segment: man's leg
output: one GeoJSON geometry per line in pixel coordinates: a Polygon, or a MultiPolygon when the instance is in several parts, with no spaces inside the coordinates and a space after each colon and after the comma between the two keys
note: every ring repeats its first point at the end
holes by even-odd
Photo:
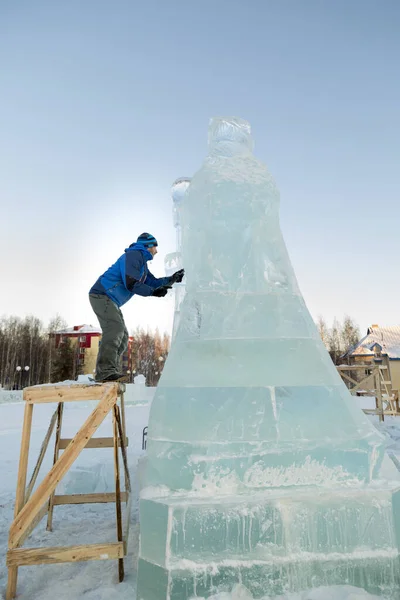
{"type": "Polygon", "coordinates": [[[100,326],[102,330],[102,338],[99,349],[96,366],[96,380],[100,381],[110,376],[120,372],[119,350],[123,341],[126,329],[124,321],[121,312],[111,299],[104,295],[98,294],[91,294],[89,297],[91,305],[99,321],[100,326]]]}
{"type": "MultiPolygon", "coordinates": [[[[126,351],[128,348],[129,334],[127,329],[125,323],[124,324],[124,333],[118,350],[119,362],[119,371],[122,371],[122,359],[123,355],[126,351]]],[[[124,322],[124,319],[122,313],[119,308],[121,318],[123,322],[124,322]]]]}
{"type": "MultiPolygon", "coordinates": [[[[125,353],[128,348],[129,336],[128,330],[127,329],[125,323],[124,324],[124,332],[119,349],[119,354],[121,358],[124,353],[125,353]]],[[[121,310],[121,318],[124,323],[124,321],[123,316],[121,310]]]]}

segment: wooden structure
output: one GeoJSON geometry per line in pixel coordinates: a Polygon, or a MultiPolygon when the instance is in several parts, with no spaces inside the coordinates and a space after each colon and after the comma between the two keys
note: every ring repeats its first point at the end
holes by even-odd
{"type": "Polygon", "coordinates": [[[379,416],[379,420],[383,421],[385,415],[400,416],[399,401],[399,395],[397,390],[393,390],[390,375],[389,365],[381,361],[371,364],[364,364],[342,365],[337,367],[337,369],[352,395],[365,396],[371,396],[375,397],[375,409],[362,409],[367,414],[375,414],[379,416]]]}
{"type": "Polygon", "coordinates": [[[118,560],[119,582],[124,579],[124,566],[123,559],[127,552],[131,496],[131,489],[128,469],[126,449],[128,442],[125,431],[124,384],[116,383],[104,384],[57,384],[25,388],[23,395],[25,407],[15,505],[14,520],[10,527],[7,557],[8,579],[6,598],[11,600],[16,594],[18,567],[28,565],[114,559],[118,560]],[[42,547],[25,549],[21,548],[24,541],[47,513],[47,530],[52,530],[53,514],[54,506],[69,504],[102,503],[115,502],[116,512],[116,541],[112,543],[104,543],[59,547],[42,547]],[[57,486],[84,448],[114,448],[115,493],[56,495],[57,486]],[[42,403],[58,403],[42,445],[37,462],[27,487],[27,471],[33,411],[34,405],[42,403]],[[72,439],[61,438],[64,402],[98,400],[98,404],[72,439]],[[53,432],[56,427],[53,466],[33,492],[38,475],[53,432]],[[106,438],[92,437],[109,413],[113,416],[112,436],[106,438]],[[121,492],[120,473],[120,455],[122,458],[126,489],[121,492]],[[122,522],[122,501],[127,503],[125,514],[125,523],[122,522]]]}
{"type": "Polygon", "coordinates": [[[386,378],[391,380],[392,388],[399,393],[400,389],[400,325],[386,326],[380,326],[377,324],[372,324],[367,330],[367,334],[360,340],[346,351],[343,356],[344,362],[349,365],[356,364],[374,364],[377,359],[389,367],[390,377],[386,378]]]}

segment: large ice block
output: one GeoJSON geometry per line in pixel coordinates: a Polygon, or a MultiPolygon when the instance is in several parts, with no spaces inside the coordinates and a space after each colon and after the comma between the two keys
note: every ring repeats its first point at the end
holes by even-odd
{"type": "MultiPolygon", "coordinates": [[[[170,276],[176,271],[182,268],[181,247],[181,214],[184,197],[191,180],[187,177],[180,177],[173,183],[171,192],[173,203],[173,219],[176,232],[176,252],[170,254],[165,257],[165,267],[166,275],[170,276]]],[[[174,285],[174,298],[175,302],[172,336],[173,340],[179,325],[180,315],[180,306],[185,295],[185,280],[174,285]]]]}
{"type": "Polygon", "coordinates": [[[186,293],[180,309],[179,325],[151,408],[145,485],[140,502],[141,537],[137,600],[186,600],[231,590],[239,582],[246,586],[255,599],[325,585],[351,584],[393,600],[400,598],[399,551],[400,529],[400,476],[385,452],[384,438],[355,404],[324,347],[299,290],[279,226],[279,192],[266,167],[253,156],[249,123],[235,117],[210,121],[208,155],[187,190],[181,208],[182,256],[186,274],[186,293]]]}

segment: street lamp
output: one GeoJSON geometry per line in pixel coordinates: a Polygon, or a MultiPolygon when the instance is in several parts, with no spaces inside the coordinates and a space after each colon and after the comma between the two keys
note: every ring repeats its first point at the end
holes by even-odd
{"type": "Polygon", "coordinates": [[[29,366],[25,366],[24,369],[28,377],[28,385],[30,385],[30,368],[29,366]]]}
{"type": "Polygon", "coordinates": [[[136,370],[127,370],[127,374],[130,375],[129,379],[131,384],[133,381],[134,376],[136,372],[136,370]]]}
{"type": "Polygon", "coordinates": [[[23,369],[26,373],[28,373],[30,368],[29,366],[25,366],[24,369],[22,367],[23,366],[18,365],[16,368],[17,371],[19,375],[19,385],[18,389],[22,389],[21,388],[22,375],[23,369]]]}
{"type": "Polygon", "coordinates": [[[21,389],[21,377],[22,367],[18,365],[16,368],[17,372],[19,375],[19,380],[17,384],[17,389],[21,389]]]}

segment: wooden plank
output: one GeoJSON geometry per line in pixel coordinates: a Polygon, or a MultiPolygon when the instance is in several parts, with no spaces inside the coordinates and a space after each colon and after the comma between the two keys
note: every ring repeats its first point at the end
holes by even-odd
{"type": "Polygon", "coordinates": [[[6,600],[11,600],[16,597],[16,592],[18,572],[18,567],[9,567],[8,570],[8,577],[6,593],[6,600]]]}
{"type": "Polygon", "coordinates": [[[123,558],[123,543],[113,543],[70,546],[64,547],[31,548],[27,549],[17,549],[9,550],[7,554],[7,565],[10,567],[24,566],[42,564],[53,564],[69,562],[76,562],[92,560],[107,560],[123,558]]]}
{"type": "Polygon", "coordinates": [[[119,445],[121,448],[121,452],[123,460],[124,468],[125,482],[125,486],[128,492],[131,492],[131,485],[128,464],[126,449],[126,445],[121,441],[124,435],[124,431],[121,419],[121,414],[118,409],[115,414],[119,435],[119,445]]]}
{"type": "Polygon", "coordinates": [[[128,553],[128,544],[130,525],[130,520],[132,501],[133,497],[132,493],[128,493],[128,500],[126,508],[125,516],[124,531],[123,535],[124,551],[125,557],[128,553]]]}
{"type": "Polygon", "coordinates": [[[382,398],[382,392],[380,384],[380,376],[379,371],[378,371],[375,378],[375,383],[376,395],[378,412],[379,416],[379,420],[380,422],[384,421],[384,416],[382,398]]]}
{"type": "MultiPolygon", "coordinates": [[[[117,417],[119,417],[119,408],[116,403],[113,408],[113,425],[114,447],[114,463],[115,479],[116,491],[115,489],[116,500],[115,504],[116,508],[117,540],[123,543],[122,518],[120,481],[119,460],[119,449],[118,430],[117,417]]],[[[123,558],[118,560],[118,572],[119,582],[122,582],[124,578],[124,563],[123,558]]],[[[120,440],[123,445],[123,439],[120,440]]]]}
{"type": "Polygon", "coordinates": [[[100,400],[106,390],[112,389],[116,395],[119,393],[119,383],[107,383],[105,384],[82,384],[60,385],[37,386],[25,388],[23,396],[25,401],[29,403],[73,402],[78,401],[100,400]]]}
{"type": "Polygon", "coordinates": [[[46,505],[42,507],[42,508],[36,516],[32,521],[30,525],[20,540],[19,545],[22,545],[32,532],[42,520],[45,516],[47,512],[47,505],[46,505]]]}
{"type": "MultiPolygon", "coordinates": [[[[379,415],[380,413],[379,409],[378,408],[376,409],[362,409],[365,414],[372,414],[379,415]]],[[[398,415],[398,412],[394,410],[384,410],[383,412],[385,415],[394,416],[398,415]]]]}
{"type": "MultiPolygon", "coordinates": [[[[113,448],[114,446],[113,437],[97,437],[95,438],[91,438],[88,442],[85,448],[89,449],[94,448],[113,448]]],[[[64,438],[60,440],[60,450],[66,449],[71,441],[71,438],[64,438]]],[[[128,438],[127,441],[128,443],[128,438]]]]}
{"type": "Polygon", "coordinates": [[[126,427],[125,410],[125,406],[124,393],[122,393],[120,398],[121,412],[121,418],[123,433],[123,437],[126,448],[128,445],[128,439],[126,436],[126,427]]]}
{"type": "Polygon", "coordinates": [[[354,386],[358,384],[358,382],[354,379],[348,375],[344,373],[342,374],[341,375],[342,379],[346,380],[344,381],[346,382],[350,382],[354,386]]]}
{"type": "MultiPolygon", "coordinates": [[[[55,440],[55,444],[53,458],[53,467],[57,461],[59,457],[60,444],[61,436],[62,423],[63,417],[64,403],[58,403],[57,412],[57,424],[55,440]]],[[[49,531],[53,531],[53,522],[54,502],[54,498],[55,490],[50,496],[48,506],[48,514],[47,525],[46,529],[49,531]]]]}
{"type": "MultiPolygon", "coordinates": [[[[98,503],[111,503],[116,501],[116,497],[115,493],[94,493],[92,494],[84,494],[62,495],[58,495],[54,496],[54,505],[70,505],[75,504],[98,503]]],[[[128,496],[126,492],[121,492],[121,501],[126,501],[128,496]]]]}
{"type": "MultiPolygon", "coordinates": [[[[23,426],[21,440],[20,456],[17,482],[16,499],[14,513],[15,519],[21,511],[25,501],[25,493],[30,442],[32,423],[33,405],[25,405],[23,426]]],[[[6,595],[6,599],[10,600],[16,596],[17,581],[18,575],[18,567],[9,567],[6,595]]]]}
{"type": "Polygon", "coordinates": [[[58,410],[57,408],[52,417],[49,426],[41,447],[40,450],[38,459],[31,477],[31,479],[25,493],[25,502],[28,500],[35,484],[42,464],[48,447],[51,436],[53,432],[57,417],[58,410]]]}
{"type": "MultiPolygon", "coordinates": [[[[355,380],[355,385],[357,386],[361,386],[365,384],[371,379],[375,378],[378,371],[373,370],[372,373],[368,374],[363,377],[359,381],[355,380]]],[[[344,377],[350,378],[349,375],[343,374],[343,378],[344,377]]]]}
{"type": "Polygon", "coordinates": [[[374,373],[368,375],[360,381],[358,382],[345,373],[344,373],[340,376],[347,381],[348,381],[353,384],[353,386],[349,391],[354,394],[354,393],[360,389],[364,388],[369,380],[373,378],[375,383],[376,378],[374,373]]]}
{"type": "Polygon", "coordinates": [[[21,510],[25,502],[25,493],[27,472],[27,468],[29,456],[30,439],[31,433],[33,410],[33,405],[25,405],[23,426],[21,442],[20,456],[18,476],[17,484],[16,501],[14,514],[16,517],[21,510]]]}
{"type": "MultiPolygon", "coordinates": [[[[128,552],[128,543],[130,524],[130,518],[132,501],[131,484],[129,471],[126,450],[125,444],[121,442],[121,451],[123,459],[125,479],[125,484],[127,492],[128,498],[125,515],[125,522],[123,530],[123,534],[124,552],[126,556],[128,552]]],[[[123,424],[124,414],[119,412],[118,408],[116,405],[115,415],[115,419],[117,423],[119,435],[122,441],[125,431],[123,424]]]]}
{"type": "Polygon", "coordinates": [[[77,433],[68,447],[60,457],[14,520],[10,528],[9,539],[9,548],[13,549],[17,547],[20,539],[28,528],[31,522],[39,512],[45,502],[47,502],[61,480],[65,475],[82,450],[109,413],[115,404],[117,399],[114,386],[104,386],[103,393],[103,397],[77,433]]]}
{"type": "Polygon", "coordinates": [[[373,364],[365,364],[361,365],[349,365],[337,366],[337,370],[340,371],[347,371],[363,369],[367,369],[374,370],[374,369],[385,370],[389,367],[386,366],[373,364]]]}

